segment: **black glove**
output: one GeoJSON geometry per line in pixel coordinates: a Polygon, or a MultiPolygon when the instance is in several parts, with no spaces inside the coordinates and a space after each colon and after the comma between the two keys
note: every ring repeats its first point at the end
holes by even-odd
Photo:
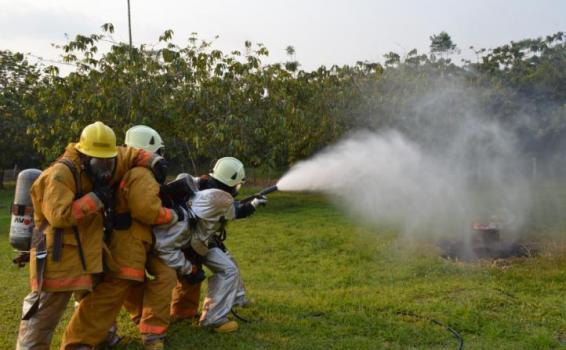
{"type": "Polygon", "coordinates": [[[152,162],[151,167],[151,169],[157,182],[161,184],[164,184],[167,176],[167,162],[164,158],[160,157],[158,157],[152,162]]]}
{"type": "Polygon", "coordinates": [[[161,186],[160,191],[160,196],[165,207],[169,203],[176,203],[177,205],[186,206],[186,203],[194,193],[189,184],[187,178],[180,178],[182,179],[175,180],[161,186]]]}
{"type": "Polygon", "coordinates": [[[190,261],[192,265],[199,269],[202,269],[202,264],[204,260],[204,257],[200,256],[190,245],[188,248],[182,249],[182,251],[186,259],[190,261]]]}
{"type": "Polygon", "coordinates": [[[204,270],[196,265],[193,265],[193,270],[190,274],[186,275],[183,276],[183,279],[189,284],[193,285],[198,284],[204,281],[206,277],[204,270]]]}
{"type": "Polygon", "coordinates": [[[112,188],[108,185],[102,185],[95,183],[92,193],[93,192],[103,204],[106,208],[110,207],[112,200],[113,191],[112,188]]]}

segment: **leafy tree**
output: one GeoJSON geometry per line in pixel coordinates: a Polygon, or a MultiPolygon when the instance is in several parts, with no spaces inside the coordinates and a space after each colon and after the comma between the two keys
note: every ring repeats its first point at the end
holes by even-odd
{"type": "Polygon", "coordinates": [[[430,55],[431,61],[436,61],[436,55],[439,54],[441,58],[441,63],[450,63],[450,59],[447,57],[458,51],[457,50],[457,46],[452,40],[450,36],[447,32],[443,31],[436,35],[432,35],[430,38],[430,50],[431,54],[430,55]]]}
{"type": "Polygon", "coordinates": [[[448,54],[452,53],[457,49],[456,44],[453,43],[450,36],[447,32],[443,31],[436,35],[432,35],[430,38],[431,44],[430,42],[430,47],[431,53],[448,54]]]}
{"type": "MultiPolygon", "coordinates": [[[[412,49],[403,57],[394,52],[386,53],[384,63],[361,61],[353,65],[322,67],[307,72],[301,69],[292,46],[286,48],[290,61],[266,65],[261,61],[270,53],[265,46],[246,41],[241,51],[225,52],[215,49],[211,42],[200,40],[196,34],[191,35],[186,46],[173,45],[174,32],[168,29],[160,36],[157,44],[131,47],[112,38],[113,26],[105,23],[101,34],[79,35],[60,46],[62,61],[75,67],[74,72],[62,77],[53,65],[41,69],[26,62],[23,55],[2,52],[0,71],[0,113],[3,135],[10,134],[7,130],[27,130],[29,136],[10,141],[10,145],[28,143],[32,138],[37,154],[49,161],[61,153],[66,143],[77,140],[81,128],[97,119],[112,125],[120,141],[126,129],[135,124],[147,124],[160,131],[167,144],[169,157],[174,167],[195,172],[196,168],[220,156],[235,155],[254,167],[284,168],[311,155],[354,129],[363,128],[373,130],[396,127],[415,139],[425,140],[430,136],[419,131],[424,115],[436,113],[420,100],[428,93],[450,85],[460,87],[445,92],[454,101],[446,103],[446,111],[453,116],[446,128],[459,122],[469,106],[454,102],[467,92],[479,91],[476,108],[519,134],[525,151],[535,155],[557,146],[566,135],[566,50],[563,33],[559,33],[542,38],[521,40],[490,50],[475,50],[478,60],[457,67],[447,57],[458,49],[446,32],[431,36],[431,51],[428,56],[412,49]],[[517,115],[533,115],[535,123],[525,124],[517,115]]],[[[12,167],[24,145],[20,144],[13,152],[3,155],[3,167],[12,167]]]]}
{"type": "Polygon", "coordinates": [[[34,89],[40,78],[40,73],[37,67],[26,60],[22,54],[8,51],[0,51],[0,135],[2,135],[0,143],[0,188],[3,188],[4,169],[16,166],[25,167],[33,164],[38,158],[32,147],[26,134],[27,121],[25,115],[26,106],[34,102],[34,89]]]}
{"type": "Polygon", "coordinates": [[[384,55],[385,61],[384,63],[386,67],[393,67],[399,64],[401,60],[400,57],[400,55],[394,52],[390,52],[385,54],[384,55]]]}

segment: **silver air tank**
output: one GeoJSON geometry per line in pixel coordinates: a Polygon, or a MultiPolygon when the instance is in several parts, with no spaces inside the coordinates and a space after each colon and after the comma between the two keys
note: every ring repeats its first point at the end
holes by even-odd
{"type": "Polygon", "coordinates": [[[11,223],[9,237],[10,243],[12,247],[20,251],[28,251],[30,248],[32,231],[34,227],[33,218],[33,208],[30,194],[30,190],[33,183],[41,174],[41,170],[35,169],[27,169],[20,172],[17,178],[14,199],[11,210],[11,223]]]}

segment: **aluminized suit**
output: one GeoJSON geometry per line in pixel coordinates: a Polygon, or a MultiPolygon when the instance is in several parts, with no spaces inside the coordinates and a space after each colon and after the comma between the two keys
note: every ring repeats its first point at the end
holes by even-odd
{"type": "MultiPolygon", "coordinates": [[[[167,265],[176,269],[180,277],[191,273],[192,265],[181,251],[190,247],[204,258],[202,263],[215,273],[208,280],[208,292],[203,307],[203,312],[200,320],[201,326],[215,326],[226,322],[226,316],[234,305],[243,302],[245,293],[238,266],[229,254],[223,250],[221,242],[225,234],[224,227],[229,220],[237,219],[238,204],[228,192],[213,188],[196,192],[194,196],[189,203],[189,210],[188,217],[196,218],[196,225],[191,226],[187,220],[178,223],[167,229],[154,229],[156,238],[155,252],[167,265]]],[[[183,293],[183,285],[178,285],[173,294],[174,301],[179,298],[174,294],[183,293]]],[[[173,311],[175,306],[171,305],[173,311]]]]}

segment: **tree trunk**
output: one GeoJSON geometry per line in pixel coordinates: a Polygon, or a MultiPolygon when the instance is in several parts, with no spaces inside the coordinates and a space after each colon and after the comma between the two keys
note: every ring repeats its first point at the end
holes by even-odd
{"type": "Polygon", "coordinates": [[[3,185],[4,177],[5,170],[3,168],[1,169],[0,170],[0,189],[4,189],[4,183],[3,185]]]}
{"type": "Polygon", "coordinates": [[[189,145],[188,141],[185,141],[185,145],[187,153],[187,156],[191,162],[193,170],[192,176],[199,176],[199,174],[197,172],[196,164],[195,164],[189,145]]]}

